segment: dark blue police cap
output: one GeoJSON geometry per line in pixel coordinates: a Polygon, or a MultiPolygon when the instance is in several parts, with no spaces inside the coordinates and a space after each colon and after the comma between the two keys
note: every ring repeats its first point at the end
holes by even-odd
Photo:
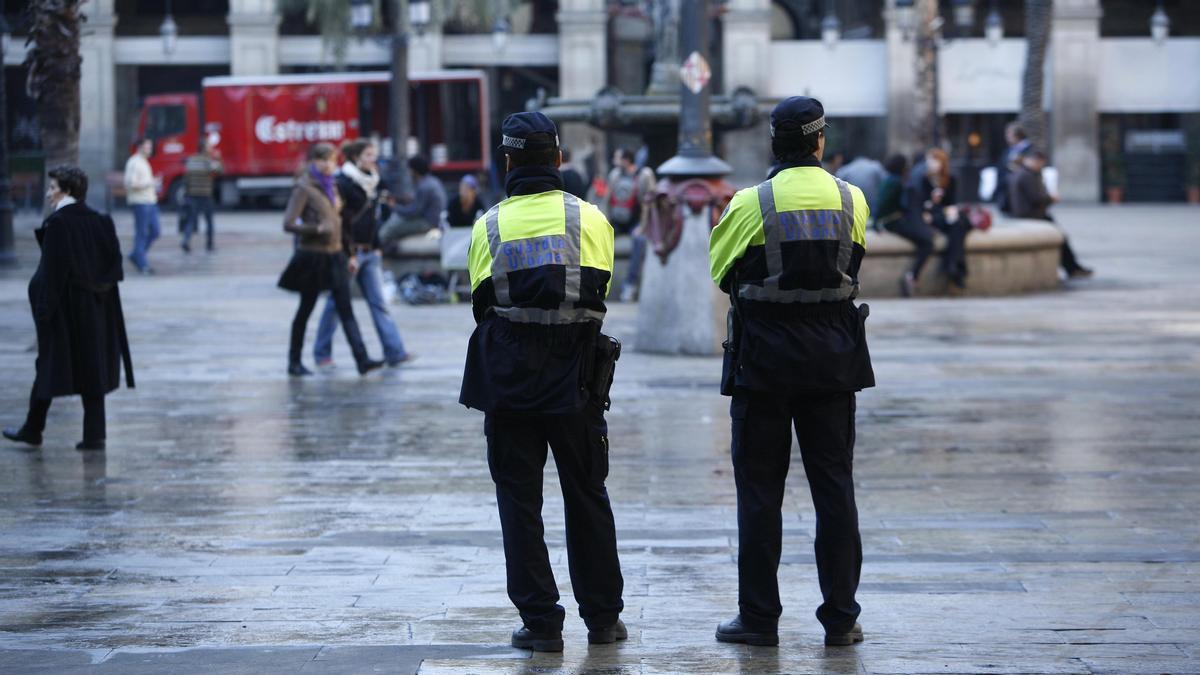
{"type": "Polygon", "coordinates": [[[778,135],[809,135],[827,128],[822,104],[816,99],[804,96],[793,96],[782,101],[775,107],[770,116],[770,134],[773,139],[778,135]]]}
{"type": "Polygon", "coordinates": [[[541,112],[519,112],[507,116],[502,123],[502,138],[501,151],[532,151],[557,149],[559,145],[557,129],[553,121],[541,112]]]}

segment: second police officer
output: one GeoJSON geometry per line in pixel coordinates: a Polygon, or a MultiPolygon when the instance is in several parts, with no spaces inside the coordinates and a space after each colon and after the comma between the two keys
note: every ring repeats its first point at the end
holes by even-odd
{"type": "Polygon", "coordinates": [[[860,189],[829,174],[822,167],[826,125],[822,105],[810,97],[792,97],[781,102],[771,114],[771,143],[776,163],[765,182],[737,193],[710,236],[711,276],[731,298],[730,333],[722,379],[722,394],[731,395],[732,453],[737,496],[739,537],[739,615],[717,628],[717,640],[758,645],[778,645],[777,625],[781,612],[777,573],[781,555],[782,511],[794,427],[816,512],[815,553],[822,603],[816,611],[828,645],[848,645],[863,640],[855,596],[860,577],[862,552],[852,474],[856,392],[875,385],[865,338],[866,305],[856,308],[857,276],[865,251],[865,226],[870,212],[860,189]]]}
{"type": "Polygon", "coordinates": [[[489,467],[495,486],[506,560],[508,594],[524,624],[511,635],[513,647],[543,651],[562,651],[564,614],[545,544],[541,514],[547,446],[553,452],[563,493],[569,572],[579,611],[588,628],[588,643],[610,643],[628,637],[621,620],[623,581],[618,560],[614,521],[605,484],[608,471],[608,441],[604,412],[618,345],[600,333],[613,266],[614,231],[598,208],[563,191],[557,130],[552,121],[541,113],[516,113],[505,118],[502,127],[507,197],[474,224],[468,257],[476,328],[469,341],[460,402],[484,412],[489,467]]]}

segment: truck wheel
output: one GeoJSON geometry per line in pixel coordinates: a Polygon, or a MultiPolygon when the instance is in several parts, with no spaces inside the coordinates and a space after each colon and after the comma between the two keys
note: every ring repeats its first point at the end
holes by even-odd
{"type": "Polygon", "coordinates": [[[186,190],[183,178],[176,178],[170,185],[167,191],[164,205],[173,210],[181,211],[186,204],[186,190]]]}

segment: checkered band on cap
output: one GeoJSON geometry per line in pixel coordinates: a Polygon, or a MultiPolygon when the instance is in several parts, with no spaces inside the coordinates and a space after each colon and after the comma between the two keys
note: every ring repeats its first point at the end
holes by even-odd
{"type": "MultiPolygon", "coordinates": [[[[801,125],[800,129],[801,135],[808,135],[821,130],[825,127],[825,117],[823,116],[814,121],[801,125]]],[[[777,130],[775,125],[771,124],[769,128],[770,137],[775,138],[777,130]]]]}
{"type": "Polygon", "coordinates": [[[532,146],[529,145],[529,139],[502,135],[502,146],[519,150],[531,150],[557,148],[559,145],[559,136],[553,135],[553,144],[536,139],[532,146]]]}
{"type": "Polygon", "coordinates": [[[805,136],[821,130],[825,127],[825,118],[823,116],[817,119],[801,126],[801,131],[805,136]]]}

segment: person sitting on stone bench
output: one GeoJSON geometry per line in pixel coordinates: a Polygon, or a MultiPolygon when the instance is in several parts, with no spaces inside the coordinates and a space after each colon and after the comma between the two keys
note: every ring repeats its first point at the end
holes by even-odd
{"type": "Polygon", "coordinates": [[[414,196],[406,203],[398,203],[394,197],[388,198],[392,213],[381,226],[379,232],[380,241],[384,251],[391,254],[395,254],[399,241],[407,236],[425,233],[438,227],[447,204],[446,192],[438,179],[431,174],[428,160],[421,156],[414,156],[407,161],[414,186],[414,196]]]}

